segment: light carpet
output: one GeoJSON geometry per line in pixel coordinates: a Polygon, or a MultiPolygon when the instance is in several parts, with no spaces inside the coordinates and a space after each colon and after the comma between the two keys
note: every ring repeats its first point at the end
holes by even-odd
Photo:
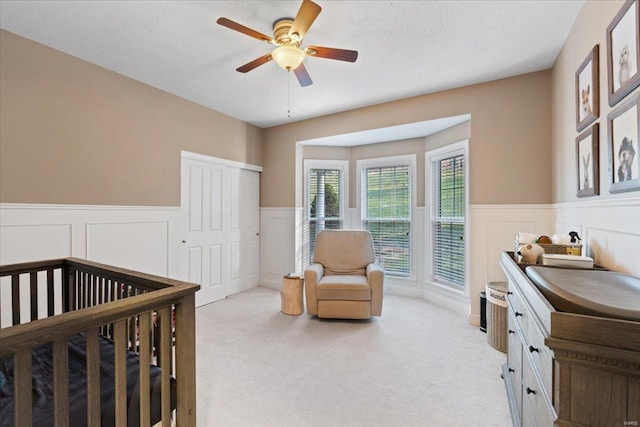
{"type": "Polygon", "coordinates": [[[384,298],[382,317],[366,321],[320,320],[307,315],[291,316],[280,313],[280,296],[277,290],[258,287],[196,309],[197,383],[197,426],[426,426],[511,426],[511,421],[500,368],[507,356],[488,345],[486,335],[467,323],[466,317],[419,299],[389,295],[384,298]]]}

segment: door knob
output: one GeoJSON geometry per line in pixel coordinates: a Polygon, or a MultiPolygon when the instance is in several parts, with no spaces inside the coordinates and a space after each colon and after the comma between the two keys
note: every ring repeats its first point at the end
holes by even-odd
{"type": "Polygon", "coordinates": [[[185,244],[186,242],[186,240],[182,240],[181,243],[185,244]]]}

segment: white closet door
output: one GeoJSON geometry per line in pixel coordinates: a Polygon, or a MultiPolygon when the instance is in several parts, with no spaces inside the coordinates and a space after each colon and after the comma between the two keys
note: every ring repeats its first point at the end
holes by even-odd
{"type": "Polygon", "coordinates": [[[201,289],[196,295],[196,305],[200,306],[224,298],[228,295],[256,286],[258,282],[259,260],[259,173],[206,161],[182,158],[182,218],[183,238],[181,254],[182,279],[201,284],[201,289]]]}

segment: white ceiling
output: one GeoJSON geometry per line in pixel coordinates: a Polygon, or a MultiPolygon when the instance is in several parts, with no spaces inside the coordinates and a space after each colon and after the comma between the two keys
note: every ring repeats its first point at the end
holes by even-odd
{"type": "Polygon", "coordinates": [[[271,26],[279,17],[294,17],[302,1],[15,1],[1,0],[0,5],[0,27],[12,32],[260,127],[267,127],[413,96],[551,68],[585,0],[541,1],[536,0],[486,1],[349,1],[315,0],[323,9],[306,36],[303,45],[316,45],[357,50],[360,54],[356,63],[314,58],[305,58],[305,65],[314,83],[310,87],[300,88],[294,76],[270,62],[246,74],[235,72],[236,68],[268,52],[271,46],[216,24],[216,20],[223,16],[268,35],[272,35],[271,26]]]}

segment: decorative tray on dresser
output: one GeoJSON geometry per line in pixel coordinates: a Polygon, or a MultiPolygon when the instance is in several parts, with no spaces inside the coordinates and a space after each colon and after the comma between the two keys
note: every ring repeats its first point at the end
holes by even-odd
{"type": "MultiPolygon", "coordinates": [[[[530,427],[565,426],[591,426],[595,427],[640,425],[640,320],[621,319],[609,314],[581,314],[557,309],[549,300],[556,301],[546,288],[547,298],[525,272],[525,266],[514,261],[513,252],[502,252],[500,263],[508,278],[507,302],[508,318],[507,363],[502,367],[514,426],[530,427]]],[[[624,304],[634,306],[636,301],[634,293],[631,301],[624,304]]],[[[640,303],[636,309],[640,313],[640,303]]]]}

